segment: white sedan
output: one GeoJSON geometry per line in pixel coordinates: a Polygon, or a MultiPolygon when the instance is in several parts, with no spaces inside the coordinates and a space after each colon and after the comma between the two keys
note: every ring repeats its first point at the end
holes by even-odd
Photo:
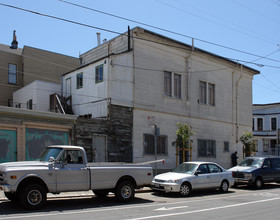
{"type": "Polygon", "coordinates": [[[223,168],[216,163],[208,162],[184,162],[177,167],[171,172],[160,174],[155,176],[150,187],[154,190],[169,192],[179,192],[183,196],[188,196],[192,190],[201,189],[214,188],[218,189],[222,192],[227,192],[230,186],[234,185],[234,180],[231,172],[223,168]]]}

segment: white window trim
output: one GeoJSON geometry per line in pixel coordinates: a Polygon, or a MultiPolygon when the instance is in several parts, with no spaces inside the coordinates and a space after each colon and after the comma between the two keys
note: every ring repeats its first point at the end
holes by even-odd
{"type": "Polygon", "coordinates": [[[198,87],[199,91],[199,104],[203,105],[212,106],[214,106],[212,107],[216,106],[216,84],[214,83],[201,80],[199,80],[199,89],[198,87]],[[201,96],[200,91],[200,82],[206,83],[206,103],[201,103],[200,100],[201,96]],[[209,96],[209,84],[213,85],[214,87],[214,105],[210,104],[209,101],[210,103],[209,96]]]}
{"type": "Polygon", "coordinates": [[[278,120],[277,116],[271,116],[270,119],[270,131],[277,131],[278,127],[278,120]],[[271,122],[272,118],[276,118],[276,130],[272,130],[272,123],[271,122]]]}
{"type": "MultiPolygon", "coordinates": [[[[182,93],[183,95],[182,88],[182,74],[174,72],[164,70],[166,71],[163,72],[167,72],[171,73],[171,96],[170,96],[166,94],[165,93],[165,87],[164,89],[165,84],[163,81],[163,92],[165,97],[172,98],[180,100],[182,99],[182,93]],[[181,81],[180,87],[181,91],[181,97],[175,97],[175,86],[174,81],[175,83],[174,77],[175,79],[174,75],[176,74],[176,75],[180,75],[181,79],[180,81],[181,81]]],[[[164,77],[163,78],[164,80],[164,77]]]]}

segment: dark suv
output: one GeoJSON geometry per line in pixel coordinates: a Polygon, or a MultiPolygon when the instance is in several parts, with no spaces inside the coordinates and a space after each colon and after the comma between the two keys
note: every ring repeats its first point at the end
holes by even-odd
{"type": "Polygon", "coordinates": [[[246,157],[241,163],[236,166],[228,170],[233,172],[232,173],[235,181],[234,185],[236,186],[240,183],[246,183],[249,185],[255,185],[257,189],[262,187],[264,183],[273,182],[275,182],[280,183],[280,157],[246,157]]]}

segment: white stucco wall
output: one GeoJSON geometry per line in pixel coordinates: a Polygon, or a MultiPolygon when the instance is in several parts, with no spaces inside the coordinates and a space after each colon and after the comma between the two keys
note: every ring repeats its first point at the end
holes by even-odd
{"type": "Polygon", "coordinates": [[[21,103],[21,108],[27,108],[26,104],[31,98],[32,100],[32,108],[33,110],[44,111],[49,111],[50,108],[49,103],[49,96],[52,94],[56,93],[60,94],[61,90],[61,84],[48,82],[37,80],[20,89],[13,93],[13,96],[14,108],[16,104],[21,103]]]}

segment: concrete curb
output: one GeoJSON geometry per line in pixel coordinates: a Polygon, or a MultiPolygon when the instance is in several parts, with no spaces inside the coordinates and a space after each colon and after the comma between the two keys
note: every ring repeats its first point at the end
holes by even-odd
{"type": "MultiPolygon", "coordinates": [[[[52,194],[48,194],[47,197],[49,199],[61,199],[66,198],[83,197],[94,196],[94,193],[91,191],[84,191],[80,192],[69,192],[57,194],[58,195],[52,194]]],[[[145,188],[137,189],[136,188],[135,193],[147,193],[152,192],[151,188],[147,187],[143,187],[145,188]]],[[[5,196],[3,191],[0,191],[0,201],[9,201],[5,196]]]]}

